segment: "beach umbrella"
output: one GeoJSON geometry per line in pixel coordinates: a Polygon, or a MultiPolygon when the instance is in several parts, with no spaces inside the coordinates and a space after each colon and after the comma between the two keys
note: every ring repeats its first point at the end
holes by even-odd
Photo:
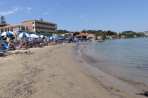
{"type": "Polygon", "coordinates": [[[8,36],[6,37],[10,36],[14,36],[15,34],[15,33],[11,31],[7,31],[5,32],[4,32],[0,35],[3,36],[8,36]]]}
{"type": "Polygon", "coordinates": [[[44,38],[46,38],[46,36],[42,35],[38,36],[43,39],[44,38]]]}
{"type": "Polygon", "coordinates": [[[53,40],[55,37],[55,35],[53,33],[52,36],[53,40]]]}
{"type": "Polygon", "coordinates": [[[57,38],[57,34],[52,34],[52,38],[55,39],[57,38]]]}
{"type": "Polygon", "coordinates": [[[60,36],[59,38],[58,36],[58,40],[62,40],[66,38],[64,36],[60,36]]]}
{"type": "Polygon", "coordinates": [[[30,36],[28,33],[24,32],[22,33],[21,33],[17,36],[21,38],[27,37],[31,37],[30,36]]]}
{"type": "Polygon", "coordinates": [[[57,34],[55,34],[55,38],[57,38],[57,34]]]}
{"type": "Polygon", "coordinates": [[[50,37],[50,40],[52,40],[52,37],[50,37]]]}
{"type": "Polygon", "coordinates": [[[35,34],[30,34],[30,37],[35,38],[39,38],[39,36],[35,34]]]}

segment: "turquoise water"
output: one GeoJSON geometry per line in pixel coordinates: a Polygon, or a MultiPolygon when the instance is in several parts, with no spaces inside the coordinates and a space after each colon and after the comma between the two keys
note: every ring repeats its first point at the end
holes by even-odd
{"type": "Polygon", "coordinates": [[[122,39],[112,40],[108,40],[104,42],[99,42],[87,44],[83,45],[87,48],[84,48],[83,52],[87,55],[93,58],[98,61],[97,67],[101,69],[110,74],[121,77],[124,77],[130,80],[136,81],[142,83],[148,84],[148,38],[136,38],[132,39],[122,39]]]}

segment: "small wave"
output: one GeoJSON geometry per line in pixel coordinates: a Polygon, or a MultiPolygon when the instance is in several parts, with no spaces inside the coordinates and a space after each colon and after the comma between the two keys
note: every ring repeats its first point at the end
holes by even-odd
{"type": "Polygon", "coordinates": [[[141,66],[136,66],[136,68],[143,70],[148,70],[148,65],[146,64],[145,64],[141,66]]]}

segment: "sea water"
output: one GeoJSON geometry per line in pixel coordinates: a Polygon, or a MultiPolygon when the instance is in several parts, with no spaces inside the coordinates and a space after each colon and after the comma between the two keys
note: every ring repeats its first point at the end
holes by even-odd
{"type": "Polygon", "coordinates": [[[107,40],[104,42],[98,42],[86,44],[83,44],[83,53],[88,56],[96,60],[97,62],[96,68],[99,68],[105,72],[119,77],[125,78],[130,80],[135,81],[139,83],[143,83],[147,85],[148,85],[148,38],[135,38],[131,39],[121,39],[111,40],[107,40]]]}

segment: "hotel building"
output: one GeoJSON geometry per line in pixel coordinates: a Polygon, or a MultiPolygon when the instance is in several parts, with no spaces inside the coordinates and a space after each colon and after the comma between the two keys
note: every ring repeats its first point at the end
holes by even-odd
{"type": "Polygon", "coordinates": [[[52,33],[56,33],[57,31],[57,25],[54,23],[47,22],[42,20],[27,20],[29,21],[25,21],[20,24],[13,25],[7,24],[0,25],[0,33],[4,32],[5,31],[11,31],[17,34],[19,32],[32,32],[38,34],[43,34],[47,35],[52,33]]]}
{"type": "Polygon", "coordinates": [[[29,28],[27,29],[31,32],[35,32],[37,34],[46,33],[47,34],[56,33],[57,31],[57,25],[54,23],[52,23],[40,20],[30,20],[22,22],[22,26],[27,27],[29,28]]]}
{"type": "Polygon", "coordinates": [[[14,25],[6,24],[7,25],[0,26],[0,33],[7,31],[11,31],[15,33],[16,34],[19,32],[24,32],[24,31],[28,32],[28,31],[27,27],[23,26],[20,24],[16,25],[18,24],[14,25]]]}

